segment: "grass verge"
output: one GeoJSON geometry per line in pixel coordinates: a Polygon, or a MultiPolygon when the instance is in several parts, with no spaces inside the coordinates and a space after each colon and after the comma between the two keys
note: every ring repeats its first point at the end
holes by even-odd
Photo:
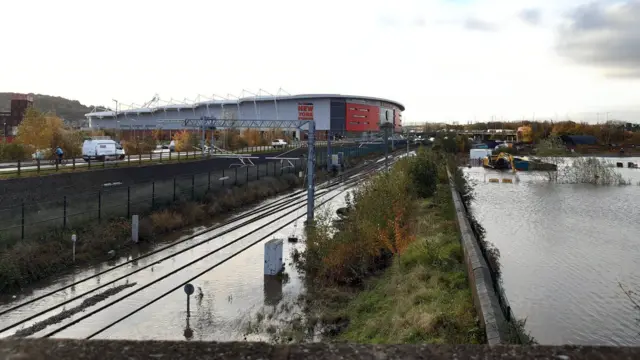
{"type": "Polygon", "coordinates": [[[378,175],[363,183],[347,197],[347,209],[339,209],[344,218],[338,223],[330,212],[318,215],[315,226],[307,228],[306,248],[301,252],[294,252],[293,259],[298,269],[304,274],[307,291],[291,306],[279,306],[277,316],[287,320],[275,327],[272,319],[277,315],[260,313],[255,321],[247,326],[248,331],[267,333],[274,342],[292,342],[313,341],[321,337],[326,341],[346,341],[364,343],[481,343],[485,333],[479,328],[469,286],[444,162],[433,152],[419,151],[416,157],[402,159],[395,164],[391,172],[378,175]]]}
{"type": "Polygon", "coordinates": [[[391,265],[381,274],[367,281],[362,289],[344,303],[332,302],[329,311],[324,314],[323,321],[331,324],[328,334],[345,341],[361,343],[433,343],[454,344],[483,343],[484,333],[478,326],[463,259],[463,255],[455,222],[452,200],[446,185],[441,185],[433,198],[418,201],[415,217],[417,239],[409,245],[402,255],[394,257],[391,265]],[[348,324],[343,331],[337,332],[335,327],[347,320],[348,324]]]}

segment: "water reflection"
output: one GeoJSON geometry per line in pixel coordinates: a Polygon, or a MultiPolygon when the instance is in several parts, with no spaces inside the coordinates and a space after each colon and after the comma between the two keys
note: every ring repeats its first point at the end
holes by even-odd
{"type": "Polygon", "coordinates": [[[282,289],[283,285],[282,277],[268,275],[264,275],[264,301],[265,305],[275,306],[281,301],[283,297],[283,293],[282,289]]]}
{"type": "MultiPolygon", "coordinates": [[[[476,180],[476,198],[473,208],[479,221],[486,228],[487,238],[500,249],[504,287],[516,317],[527,318],[527,328],[541,344],[640,345],[640,325],[636,320],[638,314],[619,288],[618,281],[633,289],[640,289],[640,250],[635,241],[640,230],[640,187],[636,185],[640,179],[640,169],[617,169],[625,178],[632,179],[633,186],[607,186],[552,184],[532,174],[518,174],[522,181],[516,184],[493,183],[485,182],[485,178],[499,176],[495,172],[474,168],[464,170],[476,180]]],[[[637,158],[623,160],[638,162],[637,158]]]]}
{"type": "Polygon", "coordinates": [[[192,339],[193,337],[193,331],[190,327],[189,320],[189,316],[187,316],[186,319],[186,324],[183,335],[187,341],[192,339]]]}

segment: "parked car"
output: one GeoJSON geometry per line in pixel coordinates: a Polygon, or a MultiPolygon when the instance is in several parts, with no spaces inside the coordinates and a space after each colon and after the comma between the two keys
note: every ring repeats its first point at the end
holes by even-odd
{"type": "Polygon", "coordinates": [[[83,159],[88,162],[91,160],[95,160],[104,161],[110,159],[112,160],[120,158],[124,158],[124,148],[123,150],[120,145],[113,140],[109,140],[101,139],[99,140],[86,140],[83,142],[82,153],[83,159]],[[120,150],[117,149],[116,145],[120,146],[120,150]]]}
{"type": "Polygon", "coordinates": [[[277,139],[272,142],[272,146],[275,148],[284,148],[286,145],[287,147],[287,142],[282,139],[277,139]]]}

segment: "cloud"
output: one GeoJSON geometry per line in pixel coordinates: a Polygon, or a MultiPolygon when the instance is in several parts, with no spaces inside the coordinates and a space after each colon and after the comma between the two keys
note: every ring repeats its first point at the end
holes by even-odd
{"type": "Polygon", "coordinates": [[[520,19],[532,25],[539,25],[541,21],[541,11],[538,9],[531,8],[533,9],[525,9],[521,11],[519,15],[520,19]]]}
{"type": "Polygon", "coordinates": [[[559,28],[556,48],[558,54],[580,64],[602,69],[607,76],[613,77],[640,78],[640,27],[637,22],[640,17],[640,0],[631,0],[621,4],[617,3],[605,5],[597,3],[593,3],[575,8],[566,17],[567,22],[559,28]]]}
{"type": "Polygon", "coordinates": [[[469,30],[478,31],[496,31],[498,27],[494,24],[477,18],[472,17],[465,19],[464,27],[469,30]]]}

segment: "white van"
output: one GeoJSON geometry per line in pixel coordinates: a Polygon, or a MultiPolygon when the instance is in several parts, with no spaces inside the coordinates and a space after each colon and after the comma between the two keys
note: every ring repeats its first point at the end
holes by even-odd
{"type": "Polygon", "coordinates": [[[83,159],[86,161],[95,160],[104,161],[108,159],[112,159],[124,158],[124,151],[119,144],[112,140],[85,140],[83,144],[82,151],[83,159]],[[117,149],[118,146],[121,149],[117,149]]]}
{"type": "Polygon", "coordinates": [[[116,143],[115,148],[116,146],[116,155],[117,155],[119,160],[123,160],[124,159],[126,154],[125,151],[120,143],[116,143]]]}

